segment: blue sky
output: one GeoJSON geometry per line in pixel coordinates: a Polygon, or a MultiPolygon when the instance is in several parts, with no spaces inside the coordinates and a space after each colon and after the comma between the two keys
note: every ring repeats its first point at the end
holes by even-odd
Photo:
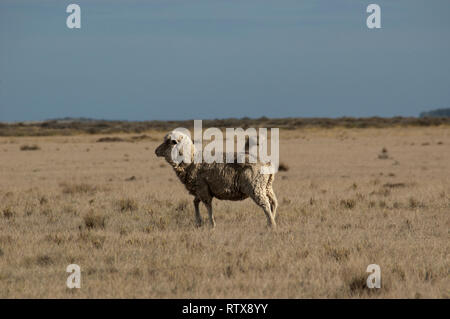
{"type": "Polygon", "coordinates": [[[207,119],[233,117],[261,117],[417,116],[422,110],[450,107],[450,0],[421,1],[411,0],[364,1],[354,0],[142,0],[39,0],[1,0],[0,5],[0,121],[27,121],[69,116],[132,120],[146,120],[207,119]],[[366,26],[366,7],[372,2],[382,7],[382,30],[369,30],[366,26]],[[66,28],[66,6],[75,2],[81,6],[82,28],[78,30],[66,28]]]}

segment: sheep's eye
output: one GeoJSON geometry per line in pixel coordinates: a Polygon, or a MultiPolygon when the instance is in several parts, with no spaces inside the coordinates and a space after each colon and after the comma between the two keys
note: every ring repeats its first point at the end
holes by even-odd
{"type": "Polygon", "coordinates": [[[176,143],[177,145],[177,141],[175,140],[171,140],[171,144],[175,145],[176,143]]]}

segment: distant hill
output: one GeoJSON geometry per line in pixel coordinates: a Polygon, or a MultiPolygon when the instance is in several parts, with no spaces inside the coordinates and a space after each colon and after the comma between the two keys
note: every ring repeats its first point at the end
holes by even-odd
{"type": "MultiPolygon", "coordinates": [[[[61,118],[38,122],[32,122],[4,123],[0,122],[0,136],[41,136],[87,134],[102,134],[133,133],[140,134],[151,131],[162,131],[167,132],[178,127],[193,128],[193,120],[175,121],[116,121],[100,120],[85,118],[61,118]]],[[[413,126],[422,127],[444,125],[450,126],[450,116],[442,117],[431,117],[427,116],[423,118],[413,117],[402,117],[382,118],[378,117],[360,118],[345,117],[337,118],[271,118],[263,117],[255,119],[249,118],[236,118],[205,120],[203,122],[203,128],[213,127],[222,128],[236,128],[241,127],[245,129],[250,127],[257,128],[277,128],[289,130],[312,127],[325,128],[341,127],[346,128],[364,128],[409,127],[413,126]]]]}
{"type": "Polygon", "coordinates": [[[45,120],[45,122],[87,122],[105,122],[109,120],[99,119],[90,118],[82,117],[64,117],[62,118],[54,118],[45,120]]]}
{"type": "Polygon", "coordinates": [[[450,108],[441,108],[443,109],[438,109],[424,112],[420,113],[420,117],[450,117],[450,108]]]}

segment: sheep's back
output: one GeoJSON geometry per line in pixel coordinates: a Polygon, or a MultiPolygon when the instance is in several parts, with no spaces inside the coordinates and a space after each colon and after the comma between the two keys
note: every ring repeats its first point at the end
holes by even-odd
{"type": "Polygon", "coordinates": [[[256,170],[259,169],[259,165],[247,163],[243,164],[235,163],[215,163],[209,164],[203,163],[198,176],[200,180],[206,182],[212,195],[218,199],[231,200],[242,200],[248,197],[247,193],[242,192],[243,184],[247,184],[256,170]]]}

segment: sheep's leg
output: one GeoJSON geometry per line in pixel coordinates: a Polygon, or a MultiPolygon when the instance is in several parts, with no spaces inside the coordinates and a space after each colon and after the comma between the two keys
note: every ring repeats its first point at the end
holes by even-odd
{"type": "Polygon", "coordinates": [[[272,214],[274,219],[276,218],[276,211],[278,206],[278,202],[275,194],[271,188],[270,187],[267,191],[267,197],[269,198],[271,209],[272,214]]]}
{"type": "Polygon", "coordinates": [[[212,228],[213,227],[214,229],[215,225],[215,220],[213,214],[212,205],[212,201],[209,201],[205,203],[205,206],[207,207],[210,223],[212,228]]]}
{"type": "Polygon", "coordinates": [[[251,195],[251,197],[255,202],[256,204],[262,208],[265,214],[267,219],[267,223],[269,227],[275,227],[276,223],[272,214],[271,209],[271,204],[267,196],[266,196],[262,194],[256,193],[251,195]]]}
{"type": "Polygon", "coordinates": [[[203,181],[203,183],[199,183],[197,189],[198,193],[198,198],[203,202],[207,209],[211,226],[215,228],[215,222],[212,209],[212,201],[213,197],[212,197],[207,183],[203,181]]]}
{"type": "Polygon", "coordinates": [[[196,223],[199,228],[202,224],[202,219],[200,213],[199,206],[200,200],[201,199],[195,198],[193,202],[194,203],[195,213],[196,223]]]}

